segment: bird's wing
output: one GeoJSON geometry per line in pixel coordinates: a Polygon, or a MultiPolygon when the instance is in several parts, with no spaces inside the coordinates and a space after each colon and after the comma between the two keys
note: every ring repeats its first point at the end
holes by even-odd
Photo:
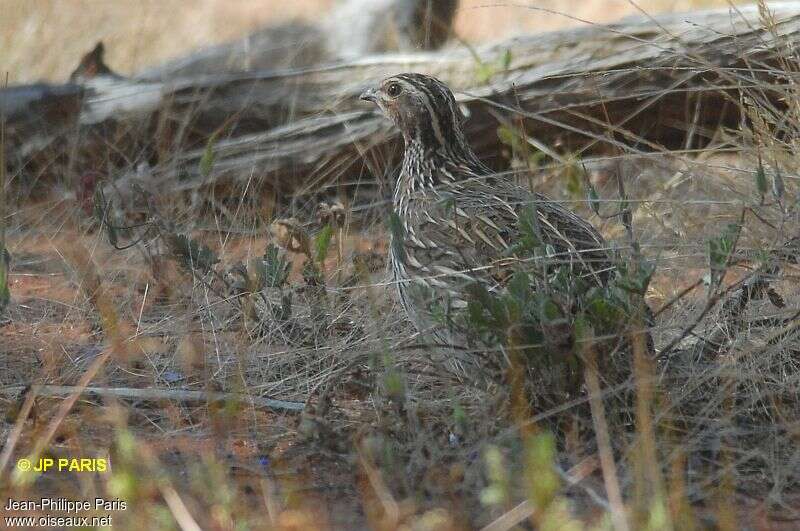
{"type": "Polygon", "coordinates": [[[520,243],[524,235],[523,223],[528,222],[528,233],[533,228],[539,242],[544,243],[549,252],[548,265],[569,264],[577,273],[593,276],[599,284],[605,282],[612,261],[608,248],[601,235],[587,222],[559,204],[540,194],[534,194],[504,179],[473,177],[455,180],[451,184],[438,187],[435,194],[426,194],[424,199],[416,201],[414,231],[407,239],[409,256],[429,275],[441,274],[483,281],[490,290],[504,286],[517,266],[534,265],[529,254],[521,253],[520,243]]]}

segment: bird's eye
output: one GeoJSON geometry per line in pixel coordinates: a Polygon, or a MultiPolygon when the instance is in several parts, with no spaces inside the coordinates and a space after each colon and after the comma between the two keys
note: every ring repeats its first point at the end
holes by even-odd
{"type": "Polygon", "coordinates": [[[401,86],[397,83],[393,83],[388,86],[386,93],[391,97],[394,97],[399,96],[402,90],[401,86]]]}

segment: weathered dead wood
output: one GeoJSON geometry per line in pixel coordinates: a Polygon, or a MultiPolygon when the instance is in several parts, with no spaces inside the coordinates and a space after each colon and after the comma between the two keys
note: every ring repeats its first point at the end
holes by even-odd
{"type": "Polygon", "coordinates": [[[491,159],[501,152],[496,132],[499,121],[523,126],[537,147],[553,154],[614,149],[641,151],[687,147],[687,132],[691,130],[691,147],[702,146],[719,126],[739,124],[739,96],[759,83],[773,85],[761,93],[779,105],[797,62],[792,45],[800,35],[800,2],[778,4],[774,11],[775,25],[766,29],[755,7],[672,15],[521,37],[472,51],[460,48],[438,53],[376,55],[350,62],[299,70],[195,78],[164,82],[96,78],[85,83],[86,94],[80,114],[76,172],[100,168],[125,180],[150,179],[168,191],[242,182],[262,182],[291,193],[341,179],[359,179],[365,170],[375,176],[395,162],[397,137],[382,118],[356,98],[365,85],[392,73],[413,70],[437,75],[456,89],[469,116],[468,133],[481,156],[491,159]],[[208,138],[213,137],[214,165],[210,172],[200,169],[208,138]],[[363,155],[380,148],[381,157],[363,155]],[[501,65],[503,57],[511,57],[507,65],[501,65]],[[380,167],[370,163],[379,157],[380,167]]]}
{"type": "MultiPolygon", "coordinates": [[[[93,395],[103,397],[113,397],[144,401],[157,401],[172,400],[184,402],[194,402],[205,403],[230,401],[258,406],[275,410],[300,412],[306,405],[302,402],[295,402],[234,393],[212,392],[178,389],[138,388],[64,386],[34,384],[30,388],[37,396],[58,397],[64,397],[79,392],[84,395],[93,395]]],[[[27,385],[0,387],[0,394],[16,394],[28,389],[27,385]]]]}
{"type": "Polygon", "coordinates": [[[339,2],[318,24],[291,22],[260,29],[242,38],[198,50],[190,54],[144,70],[136,75],[138,79],[163,80],[201,76],[299,68],[391,51],[432,50],[440,48],[452,35],[454,17],[459,4],[458,0],[347,0],[339,2]]]}
{"type": "Polygon", "coordinates": [[[242,38],[198,50],[186,56],[177,58],[156,66],[145,69],[137,74],[136,78],[151,80],[164,80],[213,74],[250,72],[255,71],[296,68],[316,64],[329,57],[325,48],[325,37],[322,28],[313,25],[294,22],[260,29],[242,38]]]}
{"type": "Polygon", "coordinates": [[[81,111],[84,90],[81,86],[74,84],[58,85],[37,84],[8,88],[0,91],[0,116],[5,122],[11,145],[9,151],[18,157],[25,156],[28,152],[47,147],[49,138],[68,126],[75,126],[81,111]]]}

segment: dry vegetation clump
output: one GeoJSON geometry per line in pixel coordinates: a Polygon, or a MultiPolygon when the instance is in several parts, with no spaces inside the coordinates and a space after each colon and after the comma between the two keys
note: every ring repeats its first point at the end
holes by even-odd
{"type": "MultiPolygon", "coordinates": [[[[9,235],[14,267],[2,343],[7,386],[22,382],[78,386],[87,370],[104,361],[91,386],[175,390],[175,396],[112,397],[85,393],[57,426],[46,452],[68,454],[76,448],[111,453],[115,475],[91,488],[130,498],[148,517],[172,519],[164,492],[177,491],[195,519],[224,527],[235,512],[255,525],[266,492],[276,520],[314,518],[321,497],[332,525],[361,520],[355,507],[364,503],[369,521],[393,525],[416,517],[466,526],[489,522],[535,492],[539,509],[562,521],[609,508],[598,473],[597,444],[585,387],[567,400],[529,382],[530,409],[520,418],[511,389],[502,382],[463,382],[430,347],[419,343],[395,307],[383,274],[386,229],[369,221],[364,227],[345,206],[322,207],[318,216],[299,211],[300,219],[278,218],[270,225],[250,213],[248,226],[225,214],[192,216],[192,199],[152,198],[142,226],[128,229],[124,208],[97,200],[94,221],[79,218],[72,199],[17,207],[9,235]],[[303,414],[262,407],[261,396],[307,405],[303,414]],[[230,393],[223,399],[182,397],[183,390],[230,393]]],[[[772,226],[791,229],[795,183],[786,177],[780,202],[766,189],[762,205],[757,157],[716,155],[711,147],[703,159],[662,155],[620,162],[636,237],[647,260],[657,265],[647,296],[658,314],[652,334],[660,356],[653,365],[652,423],[658,446],[656,463],[645,462],[634,403],[640,381],[630,373],[613,383],[600,371],[604,408],[621,491],[626,498],[647,482],[641,467],[654,465],[686,499],[670,501],[673,518],[686,517],[690,501],[714,507],[721,494],[717,485],[757,498],[769,495],[769,511],[791,516],[791,493],[796,489],[797,351],[793,334],[797,300],[789,247],[783,248],[772,226]],[[717,241],[725,258],[709,269],[708,241],[717,241]],[[746,295],[738,286],[753,282],[755,272],[766,286],[746,295]],[[744,220],[741,230],[726,234],[726,225],[744,220]]],[[[620,207],[616,182],[604,180],[602,163],[588,166],[601,216],[593,218],[625,253],[626,237],[618,217],[601,218],[620,207]]],[[[575,168],[545,161],[537,173],[546,190],[591,215],[590,205],[563,183],[575,168]]],[[[26,452],[53,424],[61,403],[44,397],[36,400],[37,423],[23,431],[16,448],[26,452]]],[[[18,422],[26,394],[5,396],[9,422],[18,422]]],[[[29,488],[57,493],[68,487],[45,477],[29,488]]],[[[630,349],[613,358],[629,364],[630,349]]],[[[762,170],[768,181],[777,175],[771,166],[762,170]]],[[[779,168],[782,176],[793,175],[789,165],[779,168]]]]}
{"type": "MultiPolygon", "coordinates": [[[[0,402],[3,413],[0,489],[4,496],[121,497],[132,509],[115,514],[115,526],[157,528],[374,528],[459,529],[490,525],[503,530],[527,522],[538,528],[694,529],[711,525],[726,528],[783,520],[790,529],[800,517],[800,367],[798,261],[800,252],[797,145],[800,123],[794,51],[789,49],[778,63],[719,74],[752,82],[755,71],[769,69],[773,81],[756,83],[732,104],[741,108],[742,126],[689,135],[684,151],[616,147],[588,161],[576,153],[544,154],[517,140],[523,133],[499,125],[508,175],[566,203],[595,224],[618,250],[620,274],[609,290],[581,302],[589,309],[569,323],[539,320],[533,331],[543,342],[515,342],[518,321],[484,319],[471,323],[496,339],[481,346],[481,355],[495,364],[497,373],[468,377],[445,362],[449,354],[424,342],[396,305],[385,270],[388,202],[365,203],[347,191],[262,205],[258,179],[239,187],[164,196],[133,188],[129,202],[109,201],[96,175],[46,192],[13,179],[0,199],[0,402]],[[37,476],[13,471],[18,457],[108,455],[113,466],[107,474],[37,476]],[[574,339],[565,353],[544,342],[558,326],[567,326],[574,339]]],[[[215,162],[211,142],[198,170],[205,174],[215,162]]],[[[488,301],[510,316],[514,300],[488,301]]]]}

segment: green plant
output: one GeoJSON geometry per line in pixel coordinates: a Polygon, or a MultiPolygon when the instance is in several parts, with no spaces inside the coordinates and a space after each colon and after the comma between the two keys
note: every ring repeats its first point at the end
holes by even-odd
{"type": "Polygon", "coordinates": [[[476,64],[475,76],[477,81],[482,84],[489,83],[496,74],[506,72],[509,70],[513,57],[512,53],[510,49],[506,49],[499,58],[491,62],[484,62],[476,52],[470,48],[477,65],[476,64]]]}

